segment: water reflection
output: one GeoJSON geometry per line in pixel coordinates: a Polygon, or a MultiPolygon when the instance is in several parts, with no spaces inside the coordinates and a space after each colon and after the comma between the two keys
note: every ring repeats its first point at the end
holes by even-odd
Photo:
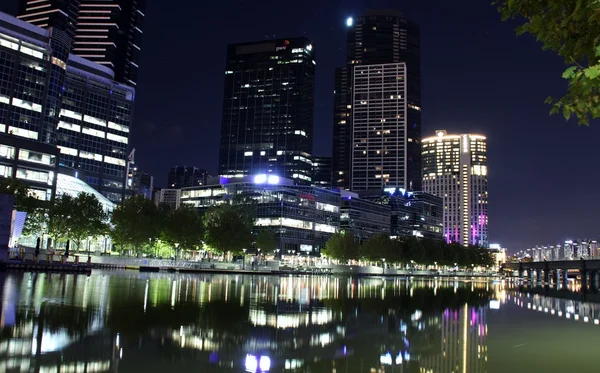
{"type": "Polygon", "coordinates": [[[442,372],[487,373],[488,351],[486,341],[488,330],[486,311],[489,305],[507,299],[503,287],[486,282],[443,280],[358,279],[327,277],[276,277],[221,275],[197,275],[118,273],[95,273],[91,276],[48,274],[0,274],[2,301],[0,320],[0,371],[31,372],[161,372],[169,369],[179,372],[376,372],[442,372]]]}

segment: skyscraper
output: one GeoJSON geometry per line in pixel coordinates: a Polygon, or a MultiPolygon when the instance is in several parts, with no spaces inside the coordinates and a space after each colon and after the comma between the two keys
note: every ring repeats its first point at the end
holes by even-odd
{"type": "Polygon", "coordinates": [[[114,77],[116,81],[136,86],[139,63],[139,56],[141,51],[142,31],[144,16],[145,0],[21,0],[18,13],[18,18],[43,28],[56,28],[67,32],[73,39],[72,53],[107,67],[114,71],[114,77]]]}
{"type": "Polygon", "coordinates": [[[419,27],[405,18],[401,13],[393,11],[369,11],[365,16],[347,19],[347,66],[336,69],[335,80],[333,166],[334,181],[340,188],[353,189],[395,187],[418,191],[421,186],[421,148],[420,39],[419,27]],[[385,79],[376,74],[387,72],[385,79]],[[354,78],[360,75],[361,80],[357,83],[354,78]],[[358,129],[353,123],[359,121],[358,129]],[[355,149],[357,144],[364,149],[355,149]],[[382,124],[372,126],[376,122],[382,124]]]}
{"type": "Polygon", "coordinates": [[[423,187],[425,191],[443,198],[444,202],[444,235],[447,242],[457,242],[463,245],[479,245],[487,247],[488,243],[488,222],[487,205],[488,201],[486,140],[485,136],[470,134],[450,135],[444,130],[438,130],[435,136],[423,139],[423,187]]]}
{"type": "Polygon", "coordinates": [[[229,45],[227,55],[220,151],[219,174],[228,177],[232,177],[263,173],[271,173],[291,179],[298,183],[307,184],[312,180],[312,157],[315,56],[315,48],[311,41],[305,38],[289,38],[229,45]]]}
{"type": "Polygon", "coordinates": [[[114,72],[108,68],[69,53],[71,40],[67,33],[56,28],[45,30],[0,12],[0,154],[4,154],[4,168],[0,167],[0,176],[22,178],[41,199],[49,199],[55,188],[55,175],[59,165],[73,169],[78,178],[84,180],[113,202],[121,202],[125,183],[128,140],[134,89],[130,86],[113,82],[114,72]]]}
{"type": "Polygon", "coordinates": [[[312,161],[313,165],[313,185],[328,188],[332,188],[332,172],[331,165],[332,157],[314,156],[312,161]]]}
{"type": "Polygon", "coordinates": [[[177,166],[170,169],[168,176],[168,188],[175,189],[180,189],[186,187],[190,187],[206,185],[209,177],[210,177],[207,170],[201,169],[191,166],[177,166]]]}

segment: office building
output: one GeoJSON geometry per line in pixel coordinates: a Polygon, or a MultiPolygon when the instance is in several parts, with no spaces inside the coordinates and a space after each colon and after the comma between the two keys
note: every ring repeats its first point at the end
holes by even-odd
{"type": "Polygon", "coordinates": [[[186,187],[191,187],[205,185],[210,177],[207,170],[201,169],[191,166],[175,166],[169,171],[168,178],[168,188],[174,189],[178,189],[186,187]]]}
{"type": "Polygon", "coordinates": [[[409,236],[413,236],[439,240],[443,239],[443,199],[428,193],[417,191],[408,191],[398,188],[396,189],[363,191],[359,193],[360,198],[380,204],[388,207],[390,215],[390,235],[394,237],[409,236]]]}
{"type": "Polygon", "coordinates": [[[158,206],[163,205],[167,206],[172,209],[178,209],[181,205],[181,189],[156,188],[155,188],[153,192],[153,200],[157,207],[158,206]]]}
{"type": "Polygon", "coordinates": [[[113,70],[115,80],[132,86],[136,86],[139,64],[139,58],[142,46],[145,0],[21,0],[18,12],[18,18],[43,28],[53,28],[63,30],[73,39],[72,52],[78,56],[97,63],[113,70]]]}
{"type": "Polygon", "coordinates": [[[229,45],[227,53],[219,167],[219,174],[226,177],[240,177],[257,174],[271,174],[290,179],[299,184],[310,184],[312,180],[312,160],[315,60],[315,46],[307,38],[290,38],[229,45]]]}
{"type": "Polygon", "coordinates": [[[60,161],[61,165],[84,172],[88,183],[112,201],[118,203],[122,201],[126,179],[130,130],[135,92],[131,86],[114,82],[113,72],[105,67],[71,54],[68,61],[64,91],[62,95],[62,107],[60,111],[56,143],[61,152],[60,161]]]}
{"type": "Polygon", "coordinates": [[[332,158],[330,157],[314,156],[312,161],[313,171],[313,185],[320,187],[327,188],[331,188],[333,184],[332,177],[332,158]]]}
{"type": "Polygon", "coordinates": [[[137,167],[130,167],[129,171],[127,188],[132,192],[132,195],[142,195],[148,199],[153,199],[154,182],[154,178],[150,174],[146,173],[142,170],[137,167]]]}
{"type": "Polygon", "coordinates": [[[0,12],[0,177],[9,177],[18,179],[26,184],[35,197],[44,200],[50,200],[55,192],[58,161],[58,153],[55,143],[60,105],[60,91],[66,76],[66,64],[69,54],[70,39],[67,34],[59,30],[46,31],[0,12]]]}
{"type": "Polygon", "coordinates": [[[471,134],[451,135],[444,130],[438,130],[435,136],[423,139],[423,187],[424,191],[443,198],[444,208],[444,235],[447,242],[456,242],[465,246],[470,245],[488,246],[488,221],[487,206],[488,202],[486,140],[484,136],[471,134]]]}
{"type": "Polygon", "coordinates": [[[256,232],[267,229],[274,233],[278,241],[278,245],[281,255],[317,255],[331,236],[339,230],[340,222],[340,194],[332,190],[311,186],[295,185],[295,181],[279,177],[275,175],[260,174],[252,176],[239,178],[221,178],[219,183],[197,187],[180,189],[180,205],[191,206],[200,210],[228,201],[235,197],[246,197],[255,201],[256,211],[256,218],[255,222],[256,232]]]}
{"type": "Polygon", "coordinates": [[[369,11],[364,16],[347,19],[347,65],[336,69],[335,77],[334,110],[333,172],[335,185],[343,189],[362,190],[378,187],[382,189],[392,187],[414,190],[421,190],[421,104],[420,81],[420,33],[418,25],[407,20],[401,13],[392,11],[369,11]]]}
{"type": "Polygon", "coordinates": [[[391,211],[390,206],[359,198],[359,194],[348,191],[341,190],[340,229],[351,233],[357,238],[359,242],[363,242],[377,234],[383,234],[390,235],[391,221],[391,211]]]}
{"type": "Polygon", "coordinates": [[[5,145],[5,168],[0,170],[4,176],[25,180],[43,199],[51,198],[55,185],[56,168],[60,166],[76,170],[85,181],[113,202],[121,202],[124,190],[129,130],[134,92],[133,88],[113,81],[114,75],[112,70],[69,53],[71,40],[66,32],[56,29],[45,30],[4,14],[0,14],[0,128],[1,144],[5,145]]]}

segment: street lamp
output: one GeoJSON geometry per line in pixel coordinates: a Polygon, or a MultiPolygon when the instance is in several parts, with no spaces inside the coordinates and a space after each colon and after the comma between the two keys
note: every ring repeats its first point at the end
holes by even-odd
{"type": "Polygon", "coordinates": [[[381,260],[383,261],[383,265],[382,274],[385,274],[385,265],[386,259],[384,258],[381,260]]]}
{"type": "Polygon", "coordinates": [[[178,258],[178,251],[179,243],[174,243],[175,247],[175,260],[179,259],[178,258]]]}
{"type": "Polygon", "coordinates": [[[245,248],[241,250],[243,250],[243,265],[242,269],[245,270],[246,253],[247,249],[245,248]]]}

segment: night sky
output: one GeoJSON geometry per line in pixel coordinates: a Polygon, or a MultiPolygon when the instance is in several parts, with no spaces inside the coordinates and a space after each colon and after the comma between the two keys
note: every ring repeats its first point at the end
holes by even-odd
{"type": "MultiPolygon", "coordinates": [[[[136,148],[136,165],[155,176],[157,186],[165,186],[168,169],[175,165],[193,165],[216,173],[217,167],[226,45],[230,43],[297,36],[306,36],[315,42],[317,54],[317,72],[315,114],[315,154],[331,155],[333,96],[333,69],[345,62],[345,21],[348,16],[360,15],[367,9],[398,9],[421,26],[423,137],[432,135],[435,129],[444,128],[451,132],[484,134],[488,137],[490,242],[498,242],[512,251],[577,238],[599,238],[600,193],[597,186],[600,180],[597,150],[600,128],[597,120],[588,128],[548,114],[550,108],[543,101],[549,95],[560,96],[567,85],[559,76],[564,69],[563,61],[551,52],[543,52],[540,45],[530,36],[515,37],[514,24],[501,23],[497,10],[490,5],[491,1],[465,0],[450,3],[444,0],[382,1],[373,0],[233,1],[186,0],[180,1],[148,0],[144,38],[131,144],[136,148]]],[[[3,0],[0,9],[14,15],[17,0],[3,0]]]]}

